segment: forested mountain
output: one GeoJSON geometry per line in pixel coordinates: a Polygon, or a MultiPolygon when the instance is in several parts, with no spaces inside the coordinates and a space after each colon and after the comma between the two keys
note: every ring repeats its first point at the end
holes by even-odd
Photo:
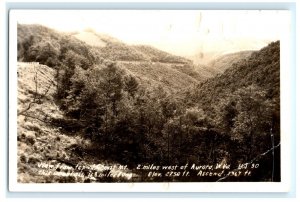
{"type": "MultiPolygon", "coordinates": [[[[163,76],[170,77],[174,76],[173,69],[178,70],[182,81],[184,82],[186,81],[191,82],[191,79],[186,76],[187,75],[197,80],[201,80],[206,77],[204,75],[202,76],[196,69],[191,60],[162,51],[150,46],[142,45],[128,45],[114,38],[102,34],[98,34],[91,30],[87,31],[81,32],[75,34],[74,36],[79,39],[93,46],[98,55],[103,58],[109,59],[113,61],[117,61],[125,66],[128,64],[132,63],[131,70],[139,76],[144,77],[150,75],[144,71],[145,66],[149,70],[153,72],[157,72],[157,65],[165,72],[159,75],[159,77],[165,80],[170,80],[163,76]]],[[[181,83],[174,83],[174,87],[177,88],[183,84],[181,83]]],[[[164,85],[168,85],[169,84],[158,82],[164,85]]],[[[150,79],[155,80],[152,76],[150,79]]],[[[186,86],[187,82],[183,85],[186,86]]]]}
{"type": "Polygon", "coordinates": [[[92,30],[86,30],[81,32],[73,33],[71,35],[84,42],[92,46],[98,50],[100,55],[105,58],[116,61],[146,61],[166,63],[183,63],[181,64],[191,63],[191,61],[185,58],[178,56],[173,55],[169,53],[162,51],[150,46],[142,45],[128,45],[117,39],[107,35],[103,34],[99,34],[92,30]]]}
{"type": "MultiPolygon", "coordinates": [[[[130,180],[139,182],[162,181],[280,181],[280,47],[279,40],[258,51],[247,53],[240,59],[241,53],[225,56],[214,62],[216,67],[224,63],[219,73],[207,71],[208,67],[203,67],[199,72],[190,60],[164,52],[148,46],[130,46],[116,39],[87,31],[83,33],[60,33],[40,25],[18,25],[18,58],[20,69],[18,80],[21,100],[18,106],[21,131],[18,131],[19,153],[29,151],[32,156],[34,152],[43,160],[67,165],[75,172],[79,163],[89,166],[96,163],[120,164],[127,165],[135,178],[130,180]],[[162,176],[149,176],[147,170],[138,169],[140,165],[152,165],[168,165],[175,169],[176,165],[230,165],[230,169],[215,168],[210,172],[221,173],[211,176],[207,175],[199,176],[199,170],[189,169],[189,176],[170,176],[168,170],[158,169],[162,176]],[[46,143],[48,135],[50,140],[64,140],[65,144],[54,144],[47,147],[47,152],[39,148],[41,144],[33,140],[34,136],[27,137],[32,131],[36,132],[35,136],[46,143]],[[235,176],[230,174],[246,164],[260,169],[251,169],[251,175],[235,176]],[[30,84],[24,86],[25,74],[31,75],[30,84]],[[52,116],[46,116],[48,108],[51,109],[52,116]],[[42,76],[47,76],[47,82],[41,82],[42,76]],[[46,85],[51,87],[51,95],[48,91],[50,87],[40,88],[46,85]],[[37,121],[44,124],[31,124],[37,121]],[[50,129],[56,132],[50,135],[50,129]],[[38,148],[26,150],[27,147],[38,148]],[[44,118],[38,117],[41,113],[44,118]]],[[[84,175],[77,178],[44,178],[39,175],[38,182],[89,182],[94,181],[98,182],[125,181],[127,179],[84,175]]],[[[23,163],[19,168],[19,173],[30,171],[41,161],[37,157],[30,161],[19,155],[18,160],[23,163]]]]}
{"type": "Polygon", "coordinates": [[[29,62],[39,62],[46,65],[50,67],[62,69],[63,67],[70,66],[72,67],[79,66],[86,69],[98,62],[99,58],[93,50],[83,42],[73,37],[71,37],[67,34],[58,32],[49,28],[39,25],[22,25],[18,24],[17,34],[18,36],[18,61],[29,62]]]}
{"type": "Polygon", "coordinates": [[[234,63],[237,63],[244,59],[246,59],[252,55],[253,51],[242,51],[240,52],[239,52],[227,54],[222,55],[214,59],[207,64],[209,67],[218,73],[222,73],[227,69],[231,67],[234,63]]]}
{"type": "Polygon", "coordinates": [[[230,68],[227,68],[223,74],[219,74],[213,78],[200,83],[196,88],[193,98],[195,101],[199,102],[205,106],[208,106],[225,96],[233,93],[241,88],[250,86],[254,85],[261,89],[265,91],[268,99],[275,99],[279,105],[280,85],[280,46],[279,41],[272,43],[259,51],[254,52],[248,57],[242,59],[237,62],[232,64],[230,68]]]}
{"type": "MultiPolygon", "coordinates": [[[[280,145],[280,41],[272,43],[258,51],[253,52],[250,57],[241,60],[229,67],[225,72],[198,84],[195,88],[191,89],[186,92],[186,101],[187,105],[197,107],[203,110],[207,115],[209,122],[218,133],[223,134],[223,137],[229,136],[235,143],[231,143],[231,149],[236,149],[235,154],[243,155],[247,154],[246,159],[250,158],[259,157],[269,147],[276,145],[280,145]]],[[[279,150],[277,149],[273,158],[280,164],[279,150]]],[[[269,159],[263,163],[260,165],[268,167],[269,159]]],[[[274,172],[279,172],[279,168],[274,172]]],[[[272,175],[276,175],[273,171],[272,175]]]]}
{"type": "MultiPolygon", "coordinates": [[[[66,65],[73,68],[77,66],[87,69],[97,64],[107,61],[117,62],[116,63],[126,69],[128,73],[134,74],[140,81],[146,85],[150,85],[149,82],[156,87],[160,85],[164,87],[168,90],[174,90],[194,84],[199,80],[203,80],[204,76],[201,76],[195,69],[191,61],[181,57],[172,55],[149,46],[130,46],[114,38],[104,35],[98,34],[91,30],[75,33],[60,33],[46,27],[38,25],[18,25],[18,60],[25,62],[36,61],[57,69],[66,69],[66,65]],[[158,66],[161,72],[157,72],[158,66]],[[180,78],[175,78],[179,76],[180,78]]],[[[72,70],[68,69],[69,74],[72,74],[72,70]]]]}

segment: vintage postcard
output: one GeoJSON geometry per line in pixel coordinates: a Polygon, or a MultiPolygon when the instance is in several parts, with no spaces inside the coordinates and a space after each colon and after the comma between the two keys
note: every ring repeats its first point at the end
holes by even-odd
{"type": "Polygon", "coordinates": [[[245,192],[283,192],[289,190],[289,153],[290,135],[286,117],[286,107],[288,96],[287,84],[289,67],[289,50],[290,16],[289,11],[271,10],[10,10],[9,49],[10,106],[9,137],[9,185],[11,191],[124,191],[245,192]]]}

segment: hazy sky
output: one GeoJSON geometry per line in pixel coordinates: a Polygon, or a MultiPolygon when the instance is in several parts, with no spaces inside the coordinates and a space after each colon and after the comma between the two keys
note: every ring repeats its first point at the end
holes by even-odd
{"type": "Polygon", "coordinates": [[[18,11],[18,22],[27,24],[38,23],[62,31],[79,31],[90,27],[100,33],[104,33],[110,35],[130,44],[149,44],[169,52],[181,55],[192,55],[200,51],[208,52],[212,51],[229,52],[244,50],[259,49],[271,41],[280,39],[280,37],[289,26],[287,19],[287,12],[283,11],[198,11],[194,10],[170,11],[148,10],[90,10],[72,11],[52,10],[34,11],[18,11]]]}

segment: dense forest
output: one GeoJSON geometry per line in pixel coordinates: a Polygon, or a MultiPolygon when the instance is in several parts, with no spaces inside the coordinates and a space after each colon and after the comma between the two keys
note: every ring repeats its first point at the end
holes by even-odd
{"type": "MultiPolygon", "coordinates": [[[[115,162],[126,165],[138,176],[136,181],[220,181],[219,176],[197,178],[196,173],[191,173],[189,177],[176,177],[166,176],[159,178],[146,178],[146,174],[136,169],[139,165],[183,165],[187,164],[206,165],[214,165],[220,163],[231,165],[232,170],[238,169],[241,164],[248,163],[260,166],[251,176],[232,177],[228,176],[222,181],[280,181],[280,41],[271,43],[260,50],[231,55],[226,63],[226,56],[214,61],[208,76],[206,70],[200,70],[190,60],[164,52],[149,46],[131,46],[109,37],[104,37],[91,31],[100,41],[94,45],[89,44],[80,38],[77,33],[63,33],[38,25],[22,25],[18,24],[18,62],[37,62],[53,71],[55,86],[53,101],[62,115],[57,117],[52,117],[48,123],[52,127],[58,128],[60,132],[71,138],[75,136],[90,142],[90,144],[76,143],[69,148],[72,153],[72,162],[92,158],[96,161],[115,162]],[[215,67],[221,70],[215,72],[215,67]]],[[[21,117],[27,113],[19,113],[21,117]]],[[[42,102],[42,96],[38,101],[42,102]]]]}

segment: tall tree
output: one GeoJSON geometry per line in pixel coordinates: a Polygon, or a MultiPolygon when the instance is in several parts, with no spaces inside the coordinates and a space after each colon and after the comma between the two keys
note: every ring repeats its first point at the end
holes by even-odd
{"type": "Polygon", "coordinates": [[[248,151],[248,159],[252,158],[259,153],[261,149],[255,145],[258,145],[257,139],[262,136],[270,135],[270,129],[272,126],[272,105],[271,101],[266,99],[266,92],[262,90],[258,87],[253,85],[243,88],[239,89],[236,93],[236,102],[237,114],[234,120],[233,133],[233,139],[239,140],[247,143],[248,151]]]}

